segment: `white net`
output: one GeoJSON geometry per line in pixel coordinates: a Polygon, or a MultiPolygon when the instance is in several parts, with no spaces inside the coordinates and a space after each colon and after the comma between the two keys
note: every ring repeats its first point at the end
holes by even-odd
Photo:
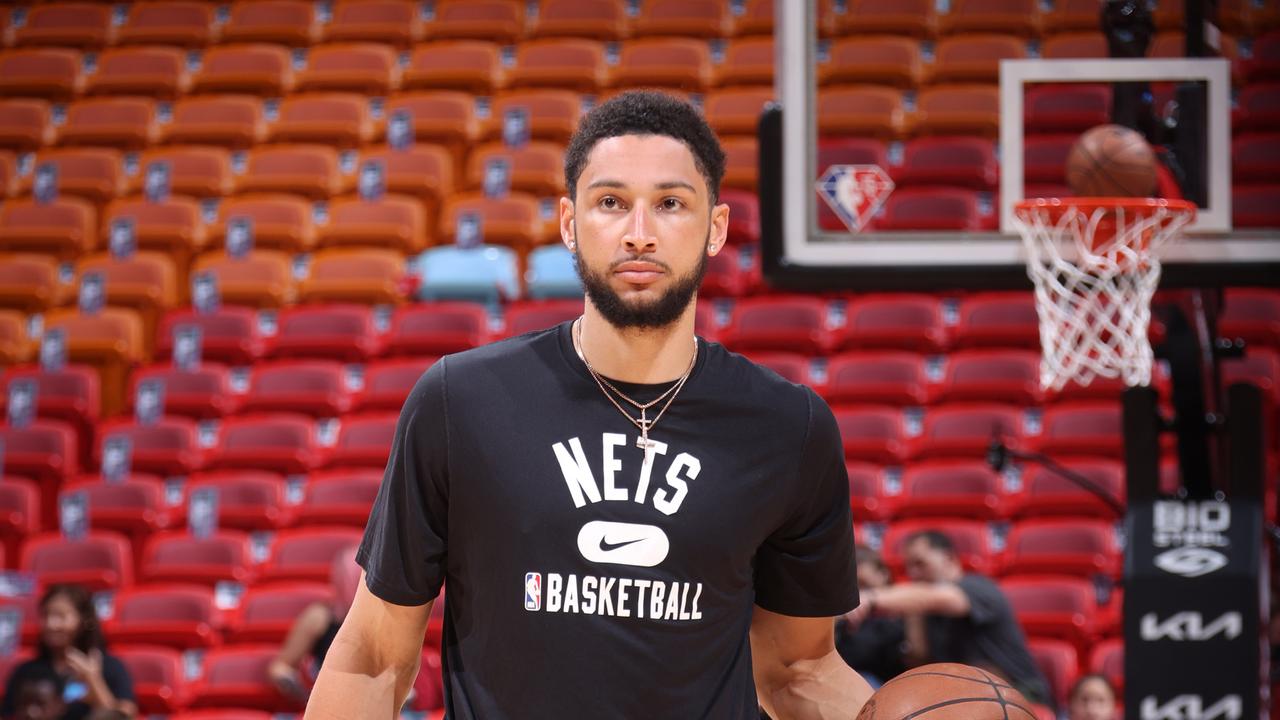
{"type": "Polygon", "coordinates": [[[1059,390],[1072,381],[1086,386],[1096,378],[1119,378],[1128,386],[1150,384],[1153,356],[1148,337],[1151,301],[1160,278],[1160,252],[1194,216],[1193,204],[1167,200],[1044,199],[1019,202],[1014,215],[1026,249],[1028,272],[1035,286],[1042,349],[1041,384],[1044,389],[1059,390]]]}

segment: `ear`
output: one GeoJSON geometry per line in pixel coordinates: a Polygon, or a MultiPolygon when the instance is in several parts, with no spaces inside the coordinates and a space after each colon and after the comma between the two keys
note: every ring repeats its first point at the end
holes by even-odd
{"type": "Polygon", "coordinates": [[[709,256],[714,256],[722,250],[726,244],[730,207],[726,204],[717,204],[712,210],[711,217],[711,228],[709,242],[707,250],[709,256]]]}
{"type": "Polygon", "coordinates": [[[575,251],[577,239],[575,231],[576,229],[574,222],[574,206],[572,201],[567,197],[561,197],[559,203],[559,224],[562,241],[570,251],[575,251]]]}

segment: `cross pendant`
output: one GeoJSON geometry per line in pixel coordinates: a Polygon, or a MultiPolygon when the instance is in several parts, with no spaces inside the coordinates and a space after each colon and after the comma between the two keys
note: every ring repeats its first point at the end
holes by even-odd
{"type": "Polygon", "coordinates": [[[646,413],[646,409],[641,408],[641,418],[636,422],[641,431],[641,437],[637,439],[636,447],[645,450],[647,454],[654,445],[648,438],[648,431],[651,426],[653,421],[647,419],[646,413]]]}

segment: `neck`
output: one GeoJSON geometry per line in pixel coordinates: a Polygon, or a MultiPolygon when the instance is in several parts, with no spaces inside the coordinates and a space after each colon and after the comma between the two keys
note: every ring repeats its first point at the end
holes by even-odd
{"type": "Polygon", "coordinates": [[[633,328],[619,329],[605,320],[588,300],[585,304],[584,314],[579,322],[580,351],[598,373],[618,381],[642,384],[651,384],[669,382],[679,379],[690,367],[692,356],[697,350],[694,339],[694,302],[690,305],[677,321],[668,326],[660,328],[633,328]]]}

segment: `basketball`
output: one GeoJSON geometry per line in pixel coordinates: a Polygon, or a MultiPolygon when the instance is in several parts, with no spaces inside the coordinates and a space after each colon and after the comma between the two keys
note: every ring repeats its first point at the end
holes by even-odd
{"type": "Polygon", "coordinates": [[[941,663],[918,667],[896,677],[884,684],[868,701],[856,720],[1035,720],[1036,716],[1020,693],[1003,680],[983,670],[963,664],[941,663]]]}
{"type": "Polygon", "coordinates": [[[1148,197],[1154,194],[1157,182],[1155,153],[1141,133],[1123,126],[1108,124],[1094,127],[1081,135],[1069,152],[1066,168],[1066,181],[1074,194],[1081,197],[1148,197]]]}

